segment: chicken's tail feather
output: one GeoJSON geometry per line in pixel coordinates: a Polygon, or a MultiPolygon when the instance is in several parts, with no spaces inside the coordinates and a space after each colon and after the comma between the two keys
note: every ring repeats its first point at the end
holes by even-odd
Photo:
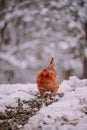
{"type": "Polygon", "coordinates": [[[54,65],[54,58],[52,57],[50,61],[51,62],[49,63],[54,65]]]}

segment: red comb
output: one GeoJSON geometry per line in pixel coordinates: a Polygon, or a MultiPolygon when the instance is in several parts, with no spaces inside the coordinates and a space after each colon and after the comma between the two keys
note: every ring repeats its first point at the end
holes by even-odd
{"type": "Polygon", "coordinates": [[[47,72],[47,69],[45,68],[42,70],[45,72],[47,72]]]}
{"type": "Polygon", "coordinates": [[[44,77],[47,73],[47,68],[44,68],[43,71],[43,72],[44,77]]]}

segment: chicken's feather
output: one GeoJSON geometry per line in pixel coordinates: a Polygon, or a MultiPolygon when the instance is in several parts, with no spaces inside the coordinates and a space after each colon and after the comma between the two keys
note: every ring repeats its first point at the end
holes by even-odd
{"type": "Polygon", "coordinates": [[[44,97],[45,92],[50,91],[51,95],[52,93],[56,93],[59,87],[60,82],[59,81],[56,77],[56,72],[54,66],[54,60],[55,59],[51,58],[49,65],[44,68],[46,69],[41,70],[38,74],[37,73],[36,80],[37,86],[42,97],[43,95],[44,97]],[[44,70],[46,71],[46,73],[44,76],[44,70]]]}

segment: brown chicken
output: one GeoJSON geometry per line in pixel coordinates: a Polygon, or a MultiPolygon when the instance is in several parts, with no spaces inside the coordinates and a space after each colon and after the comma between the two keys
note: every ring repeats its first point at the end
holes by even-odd
{"type": "Polygon", "coordinates": [[[49,64],[49,65],[45,67],[37,74],[36,79],[37,86],[42,97],[44,96],[46,92],[50,92],[50,99],[52,95],[52,94],[56,93],[59,87],[60,82],[59,81],[56,76],[56,72],[54,66],[54,60],[52,56],[50,63],[49,64]]]}

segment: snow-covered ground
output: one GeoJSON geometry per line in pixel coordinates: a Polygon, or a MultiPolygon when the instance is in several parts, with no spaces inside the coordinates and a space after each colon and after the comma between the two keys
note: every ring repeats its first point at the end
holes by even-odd
{"type": "MultiPolygon", "coordinates": [[[[53,98],[58,99],[58,101],[51,104],[50,105],[41,107],[41,108],[34,116],[30,117],[29,121],[24,126],[21,130],[87,130],[87,81],[86,79],[82,80],[81,80],[74,76],[69,78],[71,79],[63,81],[60,86],[58,93],[61,94],[62,94],[62,96],[58,96],[58,94],[53,98]]],[[[16,106],[17,104],[17,99],[20,97],[21,100],[31,100],[33,105],[33,99],[37,98],[35,96],[35,95],[38,91],[36,85],[37,84],[25,84],[27,85],[21,84],[15,84],[13,85],[0,85],[0,111],[3,112],[4,112],[6,106],[10,105],[11,106],[16,106]]]]}
{"type": "Polygon", "coordinates": [[[35,98],[34,95],[37,91],[37,88],[35,84],[25,84],[27,85],[21,84],[12,84],[14,85],[8,84],[9,85],[5,84],[4,85],[0,85],[0,111],[3,111],[4,113],[5,107],[6,106],[16,106],[17,104],[17,99],[20,98],[22,100],[31,100],[35,98]]]}

